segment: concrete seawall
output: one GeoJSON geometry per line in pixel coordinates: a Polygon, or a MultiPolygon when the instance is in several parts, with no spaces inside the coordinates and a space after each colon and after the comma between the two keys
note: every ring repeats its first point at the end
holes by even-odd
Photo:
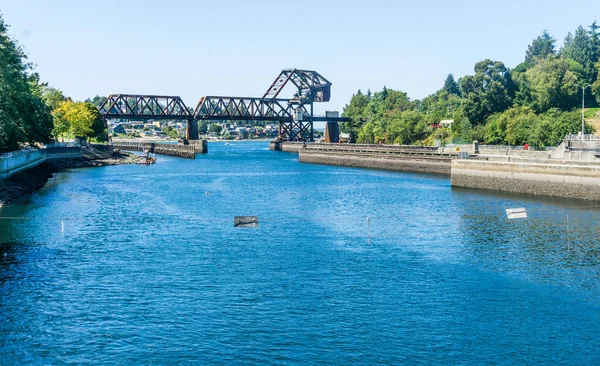
{"type": "Polygon", "coordinates": [[[351,153],[347,152],[330,152],[305,149],[299,150],[299,161],[305,163],[332,165],[388,170],[393,171],[429,173],[437,174],[450,175],[451,167],[451,159],[447,157],[440,157],[409,155],[398,155],[392,156],[380,154],[351,153]]]}
{"type": "Polygon", "coordinates": [[[0,154],[0,179],[6,179],[17,173],[30,169],[42,164],[48,160],[67,159],[82,159],[82,149],[79,147],[47,147],[49,148],[30,150],[23,150],[15,151],[10,153],[0,154]]]}
{"type": "Polygon", "coordinates": [[[522,194],[539,195],[582,199],[600,201],[600,164],[588,164],[572,161],[537,160],[536,162],[503,162],[468,160],[454,160],[451,164],[451,184],[455,187],[459,187],[518,193],[522,194]]]}
{"type": "Polygon", "coordinates": [[[297,152],[303,148],[304,144],[300,142],[287,142],[271,141],[269,146],[270,150],[282,151],[289,152],[297,152]]]}

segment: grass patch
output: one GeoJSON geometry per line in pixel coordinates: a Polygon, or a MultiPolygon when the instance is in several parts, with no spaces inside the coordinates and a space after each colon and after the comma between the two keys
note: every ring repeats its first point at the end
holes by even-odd
{"type": "Polygon", "coordinates": [[[585,118],[594,118],[595,114],[599,112],[600,112],[600,108],[589,108],[585,110],[584,113],[585,118]]]}

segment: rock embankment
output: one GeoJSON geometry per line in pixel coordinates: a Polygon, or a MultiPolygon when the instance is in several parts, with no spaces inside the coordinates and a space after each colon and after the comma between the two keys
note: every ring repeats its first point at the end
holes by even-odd
{"type": "Polygon", "coordinates": [[[0,181],[0,208],[8,204],[16,199],[31,193],[43,187],[49,179],[53,177],[54,173],[71,168],[96,167],[112,165],[132,164],[137,162],[136,155],[122,152],[115,152],[111,157],[104,159],[97,160],[79,159],[63,159],[51,161],[47,161],[35,167],[17,173],[6,179],[0,181]]]}

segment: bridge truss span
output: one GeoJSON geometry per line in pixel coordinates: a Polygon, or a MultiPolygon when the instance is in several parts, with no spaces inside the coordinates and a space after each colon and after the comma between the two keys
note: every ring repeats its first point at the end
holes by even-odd
{"type": "Polygon", "coordinates": [[[140,119],[178,119],[191,121],[193,117],[191,112],[180,97],[174,96],[140,95],[124,94],[111,94],[99,109],[100,114],[107,118],[140,119]]]}
{"type": "Polygon", "coordinates": [[[232,97],[206,96],[201,98],[196,107],[193,114],[194,119],[199,120],[241,120],[272,121],[276,122],[292,120],[292,111],[286,99],[262,98],[232,97]]]}

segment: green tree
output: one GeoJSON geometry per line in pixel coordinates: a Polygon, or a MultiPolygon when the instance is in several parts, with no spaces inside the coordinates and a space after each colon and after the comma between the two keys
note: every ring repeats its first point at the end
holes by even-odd
{"type": "Polygon", "coordinates": [[[532,41],[527,50],[525,60],[528,63],[533,63],[535,58],[544,58],[556,55],[555,46],[556,41],[545,29],[543,34],[532,41]]]}
{"type": "MultiPolygon", "coordinates": [[[[68,123],[71,134],[78,137],[94,138],[101,141],[107,141],[107,133],[104,121],[102,117],[95,106],[89,102],[77,102],[67,101],[60,104],[61,115],[68,123]]],[[[60,122],[59,124],[59,129],[65,128],[60,122]]]]}
{"type": "Polygon", "coordinates": [[[198,124],[198,128],[199,134],[201,134],[203,135],[207,133],[208,129],[208,121],[206,120],[201,120],[197,122],[198,124]]]}
{"type": "MultiPolygon", "coordinates": [[[[600,78],[598,78],[594,84],[592,86],[592,92],[595,97],[598,104],[600,104],[600,78]]],[[[596,65],[597,72],[600,73],[600,60],[596,65]]]]}
{"type": "Polygon", "coordinates": [[[40,83],[38,74],[30,74],[32,65],[26,62],[26,56],[16,42],[11,39],[8,34],[8,28],[0,15],[0,151],[8,151],[17,149],[20,143],[27,143],[46,142],[50,139],[52,126],[52,118],[49,110],[41,99],[41,90],[44,85],[40,83]]]}
{"type": "Polygon", "coordinates": [[[461,79],[461,88],[463,95],[463,111],[466,117],[475,125],[483,123],[488,116],[494,113],[500,112],[508,108],[512,105],[515,96],[516,88],[515,84],[512,79],[510,71],[502,62],[489,60],[485,60],[475,64],[475,75],[465,77],[461,79]]]}
{"type": "Polygon", "coordinates": [[[582,66],[583,70],[581,77],[580,83],[588,84],[592,84],[596,81],[598,72],[594,65],[599,61],[599,45],[597,33],[594,30],[591,35],[581,26],[579,26],[574,36],[568,35],[565,39],[563,48],[561,50],[561,57],[568,58],[576,62],[582,66]]]}
{"type": "Polygon", "coordinates": [[[64,101],[68,99],[61,90],[50,86],[45,86],[42,90],[42,100],[52,111],[58,108],[59,104],[64,101]]]}
{"type": "Polygon", "coordinates": [[[449,95],[450,94],[460,95],[460,93],[459,87],[454,78],[453,74],[449,74],[446,79],[444,83],[444,85],[442,89],[446,91],[449,95]]]}
{"type": "MultiPolygon", "coordinates": [[[[345,106],[342,114],[344,117],[351,118],[351,122],[343,124],[341,127],[342,132],[351,133],[351,140],[354,141],[358,138],[358,131],[360,130],[362,123],[362,119],[366,117],[366,108],[370,101],[370,97],[362,94],[360,90],[352,96],[350,103],[345,106]]],[[[370,89],[367,93],[370,94],[370,89]]]]}
{"type": "Polygon", "coordinates": [[[220,134],[222,130],[222,127],[219,125],[215,123],[212,123],[209,127],[209,131],[216,134],[220,134]]]}
{"type": "Polygon", "coordinates": [[[54,127],[51,133],[56,137],[60,137],[64,143],[64,135],[68,133],[70,129],[70,124],[66,116],[67,112],[74,102],[70,101],[63,101],[58,103],[52,112],[53,122],[54,127]]]}
{"type": "Polygon", "coordinates": [[[97,96],[94,97],[90,100],[87,101],[91,103],[96,107],[99,108],[107,99],[107,97],[103,96],[95,95],[97,96]]]}
{"type": "Polygon", "coordinates": [[[544,112],[552,108],[558,108],[563,110],[567,110],[576,106],[578,100],[577,89],[577,79],[574,73],[570,71],[568,62],[563,59],[549,58],[538,59],[537,64],[525,72],[525,76],[529,82],[529,86],[531,91],[531,106],[538,112],[544,112]]]}

